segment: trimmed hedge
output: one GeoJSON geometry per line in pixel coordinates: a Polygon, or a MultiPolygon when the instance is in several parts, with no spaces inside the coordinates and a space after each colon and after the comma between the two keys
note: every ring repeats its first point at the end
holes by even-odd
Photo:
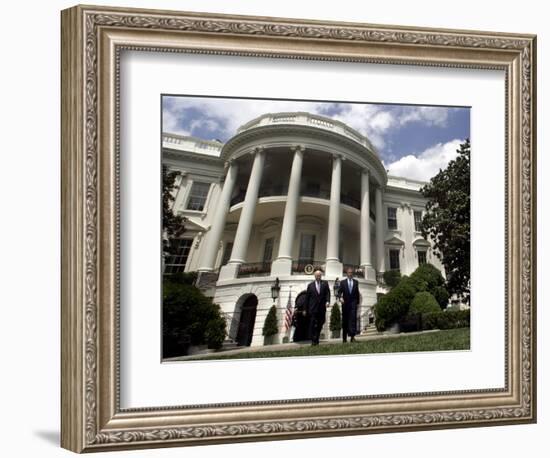
{"type": "Polygon", "coordinates": [[[440,307],[434,296],[430,293],[426,291],[423,291],[416,294],[409,308],[408,314],[423,314],[439,312],[440,311],[440,307]]]}
{"type": "Polygon", "coordinates": [[[465,310],[449,311],[440,311],[423,315],[423,330],[438,329],[443,330],[452,329],[470,326],[470,308],[465,310]]]}

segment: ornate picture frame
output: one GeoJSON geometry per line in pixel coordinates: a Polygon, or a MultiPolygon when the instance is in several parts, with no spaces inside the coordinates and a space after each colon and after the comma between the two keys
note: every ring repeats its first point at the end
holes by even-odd
{"type": "Polygon", "coordinates": [[[62,187],[62,256],[61,353],[62,360],[61,447],[81,452],[343,435],[536,422],[536,39],[535,35],[374,25],[306,20],[83,6],[76,6],[62,12],[62,187]],[[118,214],[120,55],[123,50],[354,62],[496,70],[505,71],[506,223],[505,245],[506,271],[505,388],[495,389],[277,401],[132,409],[120,409],[120,398],[118,214]]]}

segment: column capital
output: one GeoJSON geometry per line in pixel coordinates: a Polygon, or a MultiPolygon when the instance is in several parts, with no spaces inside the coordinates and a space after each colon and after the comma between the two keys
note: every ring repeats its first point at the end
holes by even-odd
{"type": "Polygon", "coordinates": [[[251,154],[255,155],[255,154],[264,152],[265,149],[264,146],[255,146],[251,152],[251,154]]]}
{"type": "Polygon", "coordinates": [[[305,146],[301,144],[297,144],[290,147],[291,151],[296,152],[305,152],[306,148],[305,146]]]}
{"type": "Polygon", "coordinates": [[[361,170],[361,174],[364,175],[370,176],[371,173],[369,169],[367,168],[362,168],[361,170]]]}
{"type": "Polygon", "coordinates": [[[346,160],[345,159],[344,155],[342,153],[336,152],[332,152],[331,155],[333,160],[338,159],[340,159],[342,161],[346,160]]]}

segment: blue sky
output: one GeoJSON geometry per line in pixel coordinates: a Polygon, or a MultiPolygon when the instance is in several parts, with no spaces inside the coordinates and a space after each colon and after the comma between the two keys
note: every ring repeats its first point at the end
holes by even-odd
{"type": "Polygon", "coordinates": [[[368,137],[377,149],[383,162],[390,174],[427,181],[456,156],[456,150],[460,142],[470,136],[470,109],[462,107],[447,107],[330,102],[215,98],[208,97],[164,96],[162,100],[163,126],[164,132],[193,136],[205,139],[217,139],[224,142],[235,133],[238,127],[261,114],[285,111],[305,111],[322,115],[342,121],[368,137]]]}

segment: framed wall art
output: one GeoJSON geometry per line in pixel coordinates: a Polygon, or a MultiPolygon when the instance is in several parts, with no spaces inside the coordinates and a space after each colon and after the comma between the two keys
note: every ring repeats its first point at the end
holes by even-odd
{"type": "Polygon", "coordinates": [[[62,447],[80,452],[526,423],[536,421],[536,80],[536,39],[535,35],[86,6],[62,10],[62,348],[62,447]]]}

